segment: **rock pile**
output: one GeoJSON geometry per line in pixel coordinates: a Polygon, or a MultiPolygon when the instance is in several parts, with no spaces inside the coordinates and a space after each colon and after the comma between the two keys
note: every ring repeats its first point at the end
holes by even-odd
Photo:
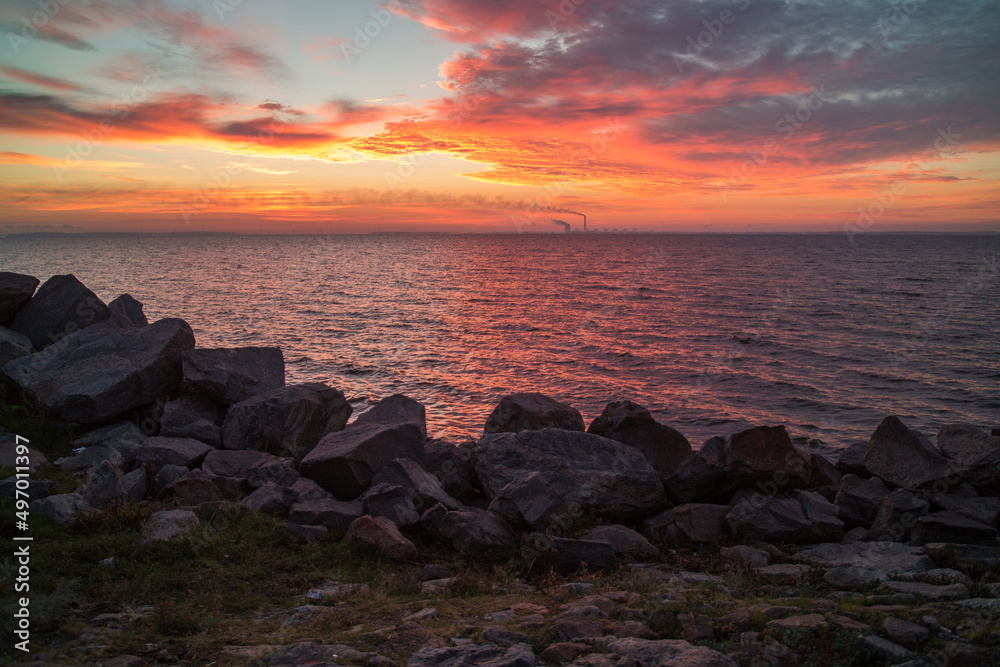
{"type": "MultiPolygon", "coordinates": [[[[114,503],[133,502],[149,496],[175,500],[176,510],[158,513],[144,532],[146,541],[164,539],[196,528],[199,505],[229,503],[282,518],[295,539],[345,538],[401,560],[418,557],[417,535],[467,552],[520,547],[538,566],[566,571],[616,569],[622,557],[654,558],[658,551],[647,539],[727,545],[723,553],[757,567],[765,575],[793,580],[814,567],[831,586],[859,590],[883,584],[917,596],[970,598],[966,583],[940,581],[930,574],[947,565],[972,576],[996,569],[1000,507],[1000,437],[969,425],[946,425],[933,443],[892,416],[884,418],[867,441],[844,449],[837,463],[795,446],[783,426],[760,426],[705,442],[696,452],[680,432],[656,421],[646,409],[627,401],[611,403],[586,431],[579,411],[538,393],[504,396],[476,442],[454,443],[428,439],[424,406],[404,395],[388,396],[349,424],[352,408],[341,391],[321,383],[285,385],[283,353],[277,348],[197,349],[190,325],[176,318],[147,324],[140,303],[125,294],[108,307],[72,276],[54,276],[35,291],[36,278],[0,272],[0,387],[9,397],[31,401],[58,418],[90,429],[76,442],[78,453],[55,463],[85,478],[79,492],[48,496],[46,487],[32,487],[32,509],[64,524],[114,503]],[[792,562],[769,565],[773,557],[792,562]],[[994,558],[984,563],[982,548],[994,558]]],[[[693,646],[636,638],[616,641],[608,648],[640,665],[674,655],[694,660],[693,646]]],[[[517,664],[531,649],[481,646],[474,649],[517,664]]],[[[415,655],[416,664],[432,664],[473,649],[433,649],[415,655]]],[[[698,664],[729,664],[725,658],[705,655],[698,664]]],[[[910,629],[898,624],[889,630],[904,639],[910,629]]]]}

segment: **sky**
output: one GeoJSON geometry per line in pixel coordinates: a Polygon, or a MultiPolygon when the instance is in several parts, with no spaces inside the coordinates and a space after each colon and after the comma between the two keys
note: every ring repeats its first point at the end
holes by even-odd
{"type": "Polygon", "coordinates": [[[560,219],[578,230],[586,214],[589,230],[736,232],[1000,231],[1000,2],[989,1],[567,0],[283,0],[4,0],[0,5],[0,232],[79,231],[244,231],[270,233],[405,231],[561,232],[560,219]]]}

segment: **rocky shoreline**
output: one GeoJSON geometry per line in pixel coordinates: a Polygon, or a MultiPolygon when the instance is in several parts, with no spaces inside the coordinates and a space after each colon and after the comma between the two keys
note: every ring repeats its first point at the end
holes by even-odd
{"type": "MultiPolygon", "coordinates": [[[[405,570],[446,551],[458,560],[514,553],[525,560],[525,577],[576,577],[553,587],[525,584],[524,595],[543,596],[470,622],[469,637],[443,637],[427,629],[443,621],[430,606],[374,633],[416,633],[411,651],[393,654],[315,640],[239,653],[235,646],[221,664],[284,664],[535,665],[992,664],[998,659],[1000,603],[1000,432],[959,424],[941,428],[934,443],[891,415],[878,424],[869,440],[844,447],[837,462],[795,446],[783,426],[761,426],[707,441],[696,451],[683,435],[630,401],[613,402],[587,427],[578,410],[537,393],[512,394],[499,401],[477,441],[449,442],[428,437],[424,407],[406,395],[389,396],[355,419],[343,392],[321,383],[285,385],[283,352],[277,348],[203,349],[183,319],[147,322],[140,303],[126,294],[106,305],[73,276],[54,276],[42,285],[33,277],[0,272],[0,388],[6,405],[22,405],[74,428],[73,453],[52,462],[33,450],[32,469],[68,471],[79,478],[79,489],[57,494],[41,476],[32,481],[30,512],[72,529],[96,515],[135,505],[151,508],[140,529],[143,549],[184,540],[196,551],[212,527],[248,512],[274,517],[297,548],[339,540],[405,570]],[[749,577],[774,594],[768,603],[740,599],[729,578],[749,577]],[[709,550],[719,572],[690,572],[678,553],[709,550]]],[[[424,563],[419,591],[427,598],[448,599],[462,577],[441,564],[424,563]]],[[[333,582],[316,590],[317,612],[359,593],[359,582],[333,582]]],[[[3,480],[3,499],[13,498],[16,478],[3,480]]],[[[154,658],[130,656],[136,661],[103,664],[153,664],[154,658]]],[[[3,466],[11,465],[12,444],[5,444],[3,466]]]]}

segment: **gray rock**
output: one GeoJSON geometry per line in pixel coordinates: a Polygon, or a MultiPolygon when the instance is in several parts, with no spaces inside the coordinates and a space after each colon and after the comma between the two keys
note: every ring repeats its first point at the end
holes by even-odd
{"type": "Polygon", "coordinates": [[[13,434],[8,434],[10,439],[6,442],[0,442],[0,465],[10,467],[22,467],[26,465],[31,473],[38,472],[51,464],[48,460],[40,451],[27,447],[27,454],[23,453],[24,441],[18,443],[13,434]]]}
{"type": "Polygon", "coordinates": [[[417,551],[413,543],[403,537],[394,523],[386,517],[374,517],[365,515],[360,517],[351,523],[346,537],[349,542],[364,544],[376,549],[381,553],[395,560],[404,560],[417,558],[417,551]]]}
{"type": "Polygon", "coordinates": [[[0,369],[10,361],[32,354],[33,350],[30,340],[24,336],[4,327],[0,327],[0,369]]]}
{"type": "Polygon", "coordinates": [[[895,542],[856,542],[847,544],[829,543],[802,547],[791,558],[814,566],[829,568],[824,578],[831,585],[863,588],[874,583],[887,581],[890,577],[906,573],[922,573],[934,568],[934,562],[922,553],[920,547],[912,547],[895,542]]]}
{"type": "Polygon", "coordinates": [[[419,524],[420,528],[426,532],[433,534],[437,534],[439,526],[449,511],[444,505],[439,503],[428,509],[421,515],[419,524]]]}
{"type": "Polygon", "coordinates": [[[190,471],[186,465],[165,464],[156,471],[154,478],[154,484],[155,488],[161,491],[165,491],[173,482],[186,476],[190,471]]]}
{"type": "Polygon", "coordinates": [[[663,483],[670,500],[678,504],[699,502],[724,501],[728,500],[734,488],[725,478],[725,442],[724,438],[714,437],[705,442],[701,449],[683,461],[673,473],[663,483]]]}
{"type": "Polygon", "coordinates": [[[154,513],[143,527],[141,543],[148,544],[159,541],[164,541],[187,534],[200,525],[200,521],[194,512],[186,510],[163,510],[154,513]]]}
{"type": "Polygon", "coordinates": [[[206,396],[194,395],[181,397],[165,404],[161,418],[159,435],[169,437],[192,438],[216,448],[221,447],[221,425],[224,414],[222,406],[206,396]]]}
{"type": "Polygon", "coordinates": [[[941,427],[937,437],[938,447],[944,455],[953,460],[964,478],[981,494],[995,497],[1000,496],[1000,438],[998,434],[1000,429],[996,430],[990,435],[970,425],[961,424],[941,427]]]}
{"type": "Polygon", "coordinates": [[[868,635],[863,638],[862,643],[862,648],[876,656],[881,660],[897,661],[907,659],[915,656],[915,654],[904,647],[882,638],[875,635],[868,635]]]}
{"type": "Polygon", "coordinates": [[[320,440],[319,444],[302,459],[299,470],[302,475],[311,479],[338,498],[346,500],[358,497],[370,484],[375,474],[395,459],[402,458],[418,459],[423,450],[424,434],[417,425],[410,423],[379,426],[370,425],[352,426],[342,431],[329,434],[320,440]]]}
{"type": "Polygon", "coordinates": [[[359,415],[352,426],[382,426],[406,424],[414,424],[420,429],[425,439],[427,438],[425,408],[420,403],[401,394],[395,394],[381,400],[375,404],[367,411],[359,415]]]}
{"type": "Polygon", "coordinates": [[[94,445],[85,449],[78,454],[58,460],[57,464],[60,469],[71,471],[80,471],[96,466],[105,461],[112,463],[120,467],[126,465],[125,457],[116,449],[110,446],[100,445],[94,445]]]}
{"type": "Polygon", "coordinates": [[[475,498],[481,498],[478,491],[474,463],[474,452],[475,442],[470,440],[456,442],[434,439],[429,439],[425,444],[425,453],[418,461],[423,469],[438,479],[443,489],[452,497],[464,504],[471,504],[475,498]]]}
{"type": "Polygon", "coordinates": [[[630,401],[625,400],[609,403],[600,416],[593,421],[588,429],[589,433],[612,439],[637,449],[649,460],[662,479],[666,478],[675,471],[682,461],[692,454],[692,448],[688,440],[678,431],[655,420],[649,411],[630,401]]]}
{"type": "Polygon", "coordinates": [[[291,508],[295,502],[297,494],[292,489],[269,482],[260,487],[241,501],[241,504],[252,511],[272,515],[280,518],[287,517],[291,508]]]}
{"type": "Polygon", "coordinates": [[[611,545],[616,554],[635,554],[651,556],[657,555],[660,551],[650,543],[647,539],[637,532],[622,525],[615,524],[613,525],[597,526],[585,534],[581,539],[606,543],[611,545]]]}
{"type": "Polygon", "coordinates": [[[727,505],[719,505],[703,503],[689,503],[673,508],[673,518],[678,536],[700,543],[711,543],[730,539],[732,535],[727,517],[733,508],[727,505]]]}
{"type": "Polygon", "coordinates": [[[5,325],[11,321],[32,296],[40,281],[32,276],[9,272],[0,272],[0,325],[5,325]]]}
{"type": "Polygon", "coordinates": [[[969,598],[969,589],[963,584],[936,585],[916,582],[889,581],[883,583],[883,587],[899,592],[910,594],[934,600],[945,600],[969,598]]]}
{"type": "Polygon", "coordinates": [[[273,483],[280,486],[291,487],[301,477],[295,467],[295,459],[275,457],[266,459],[260,459],[246,471],[247,483],[254,488],[258,488],[268,483],[273,483]]]}
{"type": "Polygon", "coordinates": [[[884,619],[882,627],[889,639],[899,644],[910,647],[915,648],[927,642],[930,637],[930,633],[929,629],[919,624],[900,619],[893,617],[888,617],[884,619]]]}
{"type": "Polygon", "coordinates": [[[754,486],[764,493],[771,494],[792,489],[808,487],[811,470],[811,462],[808,454],[794,446],[784,426],[760,426],[737,433],[726,439],[724,450],[726,477],[734,487],[754,486]]]}
{"type": "Polygon", "coordinates": [[[249,450],[212,450],[206,455],[201,468],[212,475],[234,477],[246,477],[249,470],[259,462],[264,464],[271,462],[283,460],[271,454],[249,450]]]}
{"type": "Polygon", "coordinates": [[[202,442],[188,438],[153,437],[146,440],[136,451],[136,461],[142,465],[149,464],[156,472],[165,465],[173,465],[184,466],[191,469],[199,466],[213,448],[202,442]]]}
{"type": "Polygon", "coordinates": [[[513,526],[544,532],[565,530],[569,524],[571,515],[561,496],[552,487],[541,472],[520,472],[493,497],[488,509],[502,518],[513,526]]]}
{"type": "Polygon", "coordinates": [[[678,540],[679,534],[674,517],[674,512],[672,507],[650,518],[643,521],[642,528],[645,535],[651,538],[666,538],[670,541],[678,540]]]}
{"type": "Polygon", "coordinates": [[[817,493],[795,489],[791,494],[794,499],[798,500],[807,519],[811,524],[803,538],[804,541],[816,543],[836,541],[842,539],[844,524],[839,517],[839,508],[817,493]]]}
{"type": "Polygon", "coordinates": [[[551,428],[556,428],[568,431],[584,431],[584,424],[582,416],[578,410],[542,394],[529,392],[511,394],[503,397],[486,422],[484,434],[503,433],[515,433],[526,430],[533,431],[551,428]]]}
{"type": "Polygon", "coordinates": [[[125,479],[126,497],[128,502],[137,502],[146,498],[147,492],[147,477],[145,469],[140,468],[130,472],[125,475],[125,479]]]}
{"type": "Polygon", "coordinates": [[[519,644],[506,648],[488,642],[480,644],[468,644],[452,647],[425,647],[412,654],[406,667],[472,667],[481,665],[491,667],[535,667],[535,656],[530,646],[526,644],[519,644]]]}
{"type": "Polygon", "coordinates": [[[254,449],[300,460],[315,447],[323,436],[343,429],[353,409],[340,391],[321,383],[308,383],[287,386],[265,392],[231,406],[226,413],[222,434],[223,446],[228,449],[254,449]]]}
{"type": "Polygon", "coordinates": [[[333,496],[313,481],[303,477],[299,477],[290,488],[295,492],[297,497],[296,502],[303,502],[313,500],[333,499],[333,496]]]}
{"type": "Polygon", "coordinates": [[[178,319],[165,319],[138,330],[96,329],[102,335],[91,335],[89,328],[64,337],[52,348],[8,362],[3,370],[27,395],[65,421],[87,424],[103,422],[151,402],[175,389],[180,379],[180,354],[194,346],[194,337],[187,323],[178,319]]]}
{"type": "Polygon", "coordinates": [[[284,386],[285,382],[283,354],[279,348],[261,347],[246,347],[242,348],[196,349],[188,350],[183,356],[183,374],[185,386],[197,392],[203,393],[225,405],[232,405],[284,386]]]}
{"type": "Polygon", "coordinates": [[[875,540],[883,540],[904,542],[909,539],[910,531],[919,516],[927,512],[929,504],[926,500],[914,493],[902,489],[898,489],[889,494],[883,499],[869,532],[869,538],[875,540]]]}
{"type": "Polygon", "coordinates": [[[759,568],[767,566],[770,560],[770,555],[765,551],[751,547],[747,545],[737,545],[733,547],[722,547],[719,554],[724,558],[743,561],[759,568]]]}
{"type": "Polygon", "coordinates": [[[865,465],[865,457],[868,447],[867,441],[859,441],[851,444],[841,450],[836,465],[837,469],[844,475],[854,475],[863,478],[869,478],[871,474],[865,465]]]}
{"type": "Polygon", "coordinates": [[[23,305],[14,317],[10,328],[28,338],[36,350],[41,350],[61,339],[91,325],[107,320],[110,314],[107,306],[90,290],[72,275],[55,275],[42,284],[32,298],[23,305]]]}
{"type": "Polygon", "coordinates": [[[52,495],[30,502],[30,508],[31,512],[39,515],[48,517],[55,522],[61,525],[70,525],[80,517],[97,511],[78,493],[52,495]]]}
{"type": "Polygon", "coordinates": [[[0,481],[0,499],[14,501],[19,497],[24,499],[24,496],[18,496],[17,491],[19,490],[27,494],[29,502],[47,497],[51,495],[52,481],[27,478],[21,478],[21,484],[18,485],[18,478],[16,474],[0,481]]]}
{"type": "Polygon", "coordinates": [[[304,525],[321,525],[336,533],[342,533],[346,531],[354,520],[362,516],[363,510],[360,501],[345,502],[334,499],[322,499],[297,502],[291,506],[288,518],[288,522],[304,525]]]}
{"type": "Polygon", "coordinates": [[[179,500],[182,505],[193,506],[205,502],[213,502],[223,500],[224,495],[215,482],[212,476],[200,469],[189,471],[186,475],[171,482],[165,489],[169,495],[179,500]]]}
{"type": "Polygon", "coordinates": [[[813,489],[823,487],[833,489],[839,488],[843,475],[838,469],[835,464],[822,455],[815,453],[809,454],[810,466],[808,488],[813,489]]]}
{"type": "Polygon", "coordinates": [[[148,325],[149,323],[143,311],[143,304],[128,294],[122,294],[108,304],[109,311],[110,315],[109,320],[111,324],[119,328],[132,329],[138,329],[148,325]]]}
{"type": "Polygon", "coordinates": [[[947,460],[928,442],[909,429],[895,415],[885,418],[874,431],[869,441],[865,457],[865,465],[868,470],[893,486],[915,489],[947,477],[951,474],[952,470],[947,460]]]}
{"type": "Polygon", "coordinates": [[[372,486],[362,497],[362,505],[366,514],[377,517],[386,517],[398,527],[410,526],[419,522],[420,516],[403,487],[386,483],[381,483],[372,486]]]}
{"type": "Polygon", "coordinates": [[[127,488],[124,474],[118,465],[109,461],[105,460],[92,469],[87,480],[80,488],[78,492],[88,504],[95,508],[103,508],[116,502],[123,503],[127,501],[127,488]]]}
{"type": "Polygon", "coordinates": [[[912,529],[912,543],[920,545],[931,543],[952,542],[990,546],[996,546],[997,542],[998,532],[994,527],[977,521],[955,511],[945,510],[917,517],[912,529]]]}
{"type": "Polygon", "coordinates": [[[499,433],[487,435],[479,440],[474,450],[476,469],[484,492],[490,500],[523,472],[539,472],[568,508],[619,521],[648,516],[663,508],[665,497],[662,484],[654,468],[639,451],[612,440],[585,433],[550,428],[539,431],[523,431],[519,433],[499,433]]]}
{"type": "Polygon", "coordinates": [[[625,638],[612,641],[606,646],[611,653],[631,659],[639,667],[736,667],[736,663],[723,654],[703,646],[695,646],[685,640],[651,640],[635,638],[625,638]]]}
{"type": "Polygon", "coordinates": [[[808,541],[812,523],[806,516],[798,500],[791,498],[776,498],[759,495],[743,501],[734,506],[724,519],[731,530],[740,539],[762,541],[772,543],[794,543],[808,541]]]}
{"type": "Polygon", "coordinates": [[[612,546],[605,542],[571,539],[552,536],[539,533],[532,533],[526,537],[527,549],[534,562],[544,570],[553,569],[563,572],[573,573],[585,568],[589,571],[617,569],[618,564],[617,557],[612,546]]]}
{"type": "Polygon", "coordinates": [[[1000,521],[1000,498],[986,497],[965,497],[952,494],[934,494],[930,497],[932,508],[936,510],[947,510],[954,511],[978,522],[992,526],[997,526],[1000,521]]]}
{"type": "Polygon", "coordinates": [[[137,448],[148,439],[148,435],[134,423],[128,421],[115,423],[95,429],[75,439],[72,443],[73,448],[101,446],[112,447],[124,456],[124,463],[127,465],[134,461],[137,448]]]}
{"type": "Polygon", "coordinates": [[[883,500],[889,493],[888,487],[877,477],[865,479],[853,474],[846,474],[843,478],[834,503],[839,508],[840,516],[846,527],[851,528],[860,526],[868,529],[874,521],[883,500]]]}
{"type": "Polygon", "coordinates": [[[372,480],[373,485],[384,483],[402,487],[410,501],[419,514],[434,505],[439,503],[443,504],[451,510],[460,509],[462,504],[446,492],[437,477],[427,472],[415,461],[408,459],[395,459],[376,473],[372,480]]]}
{"type": "Polygon", "coordinates": [[[923,546],[923,551],[939,565],[944,566],[954,567],[973,578],[977,579],[990,572],[996,572],[1000,564],[1000,552],[995,547],[963,544],[959,543],[928,543],[923,546]]]}
{"type": "Polygon", "coordinates": [[[489,626],[482,631],[481,636],[482,641],[492,643],[506,647],[510,647],[519,644],[530,644],[531,640],[528,636],[522,633],[511,631],[499,626],[489,626]]]}
{"type": "Polygon", "coordinates": [[[956,583],[961,583],[971,587],[974,583],[970,577],[961,571],[948,568],[935,568],[924,573],[922,578],[925,583],[929,583],[941,585],[956,583]]]}
{"type": "Polygon", "coordinates": [[[473,508],[468,508],[461,511],[450,511],[441,520],[436,530],[443,538],[451,540],[454,548],[462,552],[473,552],[494,549],[504,549],[512,547],[515,543],[514,535],[505,521],[490,512],[473,508]]]}

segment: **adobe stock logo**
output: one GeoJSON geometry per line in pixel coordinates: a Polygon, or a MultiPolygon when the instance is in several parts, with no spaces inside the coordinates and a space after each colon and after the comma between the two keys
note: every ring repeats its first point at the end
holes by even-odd
{"type": "MultiPolygon", "coordinates": [[[[730,9],[723,9],[716,18],[703,20],[702,25],[706,28],[694,37],[689,35],[686,39],[688,45],[684,55],[673,52],[672,57],[679,73],[683,73],[685,62],[694,62],[704,51],[712,46],[717,39],[721,37],[727,26],[733,24],[739,15],[730,9]]],[[[734,4],[742,14],[750,5],[750,0],[736,0],[734,4]]]]}

